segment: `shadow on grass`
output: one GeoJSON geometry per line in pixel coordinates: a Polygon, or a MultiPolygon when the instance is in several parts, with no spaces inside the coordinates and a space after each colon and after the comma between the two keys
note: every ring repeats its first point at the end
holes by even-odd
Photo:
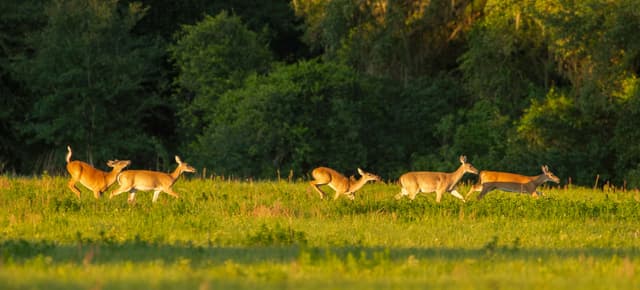
{"type": "Polygon", "coordinates": [[[242,264],[265,263],[287,263],[304,259],[310,263],[344,261],[355,258],[360,262],[373,265],[384,263],[403,262],[412,259],[420,259],[448,261],[454,262],[468,260],[504,259],[508,260],[555,259],[590,257],[598,259],[610,259],[614,257],[640,258],[640,247],[621,248],[518,248],[517,245],[507,246],[498,245],[496,237],[480,248],[395,248],[351,246],[335,247],[309,247],[297,245],[277,246],[259,246],[237,247],[149,244],[144,242],[136,241],[121,243],[79,243],[75,245],[57,245],[50,241],[7,240],[0,243],[0,262],[5,263],[19,263],[38,257],[50,257],[55,263],[102,264],[118,263],[131,261],[139,263],[161,261],[169,264],[187,259],[193,265],[217,265],[231,261],[242,264]]]}
{"type": "Polygon", "coordinates": [[[384,213],[397,213],[399,219],[407,221],[414,221],[426,216],[457,216],[462,215],[475,218],[488,217],[496,217],[546,219],[557,219],[580,220],[595,219],[625,221],[635,221],[640,219],[640,203],[628,195],[626,199],[619,201],[597,202],[589,200],[567,200],[550,197],[535,199],[529,197],[524,194],[495,194],[478,201],[474,197],[466,204],[450,198],[440,203],[435,203],[433,196],[421,195],[413,201],[403,199],[399,201],[391,200],[358,200],[354,202],[342,202],[331,208],[332,213],[343,216],[358,214],[362,215],[384,213]]]}

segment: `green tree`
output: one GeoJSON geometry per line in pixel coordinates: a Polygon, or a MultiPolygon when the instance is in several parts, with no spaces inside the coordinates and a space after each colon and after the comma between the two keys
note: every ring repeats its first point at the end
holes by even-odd
{"type": "Polygon", "coordinates": [[[454,132],[452,145],[447,148],[449,152],[449,160],[454,160],[457,155],[464,154],[468,156],[470,161],[478,168],[495,168],[504,170],[511,169],[517,169],[511,164],[505,164],[504,156],[508,146],[512,140],[514,133],[509,121],[509,117],[501,113],[498,106],[488,100],[480,100],[475,102],[471,108],[458,110],[458,114],[462,121],[459,125],[450,130],[454,132]]]}
{"type": "Polygon", "coordinates": [[[366,167],[367,150],[361,142],[362,129],[368,121],[362,105],[366,93],[358,75],[346,66],[314,61],[304,61],[291,65],[279,65],[267,76],[254,75],[247,79],[244,87],[224,93],[216,109],[215,118],[191,150],[195,160],[218,173],[244,176],[273,177],[277,169],[287,172],[292,169],[298,175],[305,174],[314,166],[325,165],[352,173],[355,165],[366,167]]]}
{"type": "Polygon", "coordinates": [[[623,89],[617,95],[620,105],[618,112],[619,118],[615,126],[614,132],[614,136],[611,141],[616,158],[615,169],[618,174],[618,184],[625,183],[634,188],[640,188],[640,142],[636,142],[640,139],[640,130],[638,129],[637,122],[640,118],[640,82],[636,76],[632,76],[622,82],[623,89]]]}
{"type": "MultiPolygon", "coordinates": [[[[633,115],[634,106],[638,104],[634,100],[637,74],[640,69],[640,37],[631,31],[640,25],[640,3],[636,1],[612,1],[590,0],[588,1],[547,1],[546,5],[538,6],[534,14],[544,28],[550,54],[557,64],[559,74],[570,82],[562,90],[567,106],[564,112],[574,112],[568,117],[559,119],[555,115],[556,110],[538,110],[532,107],[521,123],[521,128],[531,128],[530,120],[556,119],[554,126],[540,126],[536,135],[547,144],[555,142],[565,145],[551,147],[543,152],[548,155],[554,155],[571,169],[567,174],[578,177],[580,182],[590,182],[596,174],[600,174],[602,179],[613,181],[620,184],[627,171],[636,168],[635,164],[630,164],[620,155],[634,156],[634,149],[626,150],[629,142],[628,136],[638,129],[628,128],[629,114],[633,115]],[[557,128],[571,128],[562,131],[557,128]]],[[[542,105],[555,103],[556,98],[551,90],[550,96],[542,105]]]]}
{"type": "Polygon", "coordinates": [[[93,162],[121,156],[139,160],[153,160],[164,147],[158,136],[153,136],[149,127],[154,120],[163,120],[154,115],[155,111],[166,106],[154,92],[158,77],[157,68],[163,50],[156,42],[150,39],[134,37],[129,33],[144,13],[144,8],[133,3],[124,9],[119,9],[116,1],[55,0],[45,9],[48,22],[42,31],[33,34],[30,40],[34,51],[33,55],[26,55],[15,61],[15,69],[31,95],[37,96],[35,103],[27,112],[22,128],[28,142],[40,142],[52,146],[63,156],[62,152],[67,144],[72,145],[80,158],[93,162]]]}
{"type": "Polygon", "coordinates": [[[340,60],[362,72],[381,77],[387,77],[407,83],[410,79],[427,75],[435,75],[441,70],[449,70],[455,68],[457,58],[462,52],[465,34],[479,16],[485,1],[432,1],[426,0],[414,1],[371,1],[327,0],[323,1],[299,0],[294,2],[294,8],[298,14],[304,17],[307,28],[306,40],[312,45],[325,51],[325,57],[332,60],[340,60]]]}
{"type": "Polygon", "coordinates": [[[463,73],[464,84],[475,100],[489,100],[498,106],[501,113],[512,118],[517,118],[528,105],[531,98],[540,98],[544,96],[545,92],[554,83],[563,81],[554,74],[555,64],[554,59],[548,55],[548,43],[544,37],[543,30],[538,19],[532,15],[533,2],[529,1],[507,0],[488,0],[485,8],[484,17],[475,25],[469,34],[468,43],[468,48],[460,58],[460,68],[463,73]]]}
{"type": "Polygon", "coordinates": [[[42,0],[21,1],[11,0],[0,2],[0,105],[3,109],[0,112],[0,158],[0,174],[6,170],[23,171],[22,159],[27,159],[32,151],[37,151],[37,149],[24,143],[19,126],[24,121],[24,113],[34,101],[33,97],[27,94],[23,85],[17,80],[12,68],[12,59],[18,55],[30,52],[31,48],[27,40],[27,36],[42,27],[46,20],[43,11],[44,4],[42,0]]]}
{"type": "Polygon", "coordinates": [[[457,162],[459,154],[469,154],[452,149],[456,128],[464,121],[457,112],[468,105],[468,97],[453,74],[441,74],[435,77],[423,77],[410,81],[395,100],[390,100],[387,105],[393,118],[384,122],[390,123],[382,135],[380,140],[385,140],[384,135],[391,139],[389,145],[395,144],[402,147],[400,154],[396,154],[394,158],[402,160],[402,170],[392,175],[397,176],[408,169],[415,170],[447,170],[451,168],[452,161],[457,162]]]}
{"type": "MultiPolygon", "coordinates": [[[[557,169],[559,176],[570,177],[575,181],[582,182],[590,182],[597,173],[610,177],[611,172],[602,172],[604,162],[606,162],[606,151],[601,151],[607,147],[598,144],[603,141],[600,137],[599,128],[590,125],[585,114],[577,105],[574,98],[569,97],[569,90],[559,91],[553,88],[543,101],[533,101],[530,107],[526,110],[518,124],[518,138],[523,140],[522,146],[517,148],[520,153],[524,152],[531,156],[524,162],[532,166],[541,164],[531,164],[532,161],[544,162],[557,169]]],[[[519,154],[513,151],[509,153],[519,154]]]]}
{"type": "Polygon", "coordinates": [[[226,91],[242,87],[244,79],[253,73],[265,73],[269,69],[272,58],[271,54],[266,45],[260,39],[258,34],[248,29],[237,16],[231,16],[224,11],[214,17],[208,15],[200,22],[194,25],[185,25],[177,36],[177,42],[169,47],[169,52],[178,70],[178,75],[175,81],[178,87],[181,106],[180,117],[182,129],[186,139],[192,139],[201,133],[202,128],[210,123],[217,105],[217,101],[226,91]]]}
{"type": "MultiPolygon", "coordinates": [[[[619,120],[625,112],[620,105],[633,107],[627,84],[637,76],[640,38],[629,30],[639,26],[638,13],[640,6],[637,1],[609,1],[595,0],[579,1],[547,0],[543,1],[488,1],[485,7],[485,17],[473,28],[469,38],[469,48],[460,59],[460,67],[464,75],[466,87],[478,100],[489,100],[497,105],[501,114],[509,117],[508,123],[513,123],[517,129],[507,131],[517,133],[506,139],[504,166],[515,164],[530,166],[547,163],[556,168],[559,175],[570,177],[579,183],[590,183],[597,173],[604,179],[618,181],[630,165],[617,164],[616,151],[629,153],[623,145],[613,145],[624,140],[616,131],[621,133],[619,120]]],[[[501,144],[494,144],[499,149],[501,144]]]]}
{"type": "Polygon", "coordinates": [[[231,11],[240,18],[251,31],[260,31],[267,40],[267,44],[274,53],[279,61],[294,61],[298,58],[308,56],[308,50],[299,38],[303,34],[301,22],[295,15],[290,0],[273,0],[269,1],[253,0],[218,1],[202,0],[183,0],[179,1],[171,0],[124,0],[123,4],[130,2],[140,2],[149,7],[148,11],[136,26],[135,32],[144,35],[158,35],[167,41],[171,40],[176,31],[183,25],[193,25],[201,21],[208,15],[216,15],[223,11],[231,11]]]}

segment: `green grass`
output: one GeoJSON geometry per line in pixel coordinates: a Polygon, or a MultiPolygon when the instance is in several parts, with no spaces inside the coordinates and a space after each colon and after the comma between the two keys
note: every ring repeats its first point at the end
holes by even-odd
{"type": "Polygon", "coordinates": [[[448,194],[439,205],[433,195],[422,195],[413,201],[392,199],[400,188],[392,184],[369,184],[357,193],[356,200],[320,200],[306,182],[240,182],[221,180],[179,180],[173,188],[183,197],[176,200],[162,193],[157,204],[151,204],[151,193],[140,192],[134,205],[127,204],[125,195],[97,200],[85,189],[80,201],[66,187],[66,179],[58,177],[19,178],[0,176],[0,289],[363,289],[552,289],[567,288],[592,289],[637,289],[640,285],[640,193],[636,191],[603,192],[584,188],[545,189],[546,196],[537,200],[523,194],[491,192],[482,200],[462,203],[448,194]]]}

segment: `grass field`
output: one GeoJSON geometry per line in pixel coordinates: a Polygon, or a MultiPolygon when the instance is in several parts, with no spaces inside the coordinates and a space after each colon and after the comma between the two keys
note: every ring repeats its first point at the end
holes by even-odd
{"type": "Polygon", "coordinates": [[[125,195],[97,200],[86,189],[79,201],[67,187],[65,178],[45,176],[34,178],[0,176],[0,289],[430,289],[638,289],[640,285],[640,193],[636,191],[606,192],[583,188],[545,189],[546,196],[537,200],[523,194],[491,192],[482,200],[462,203],[448,194],[437,205],[433,194],[420,196],[414,201],[392,199],[400,188],[393,184],[369,184],[357,193],[355,200],[320,200],[306,182],[243,182],[219,180],[180,179],[173,188],[183,196],[179,200],[162,193],[156,205],[151,203],[151,193],[138,192],[136,204],[128,204],[125,195]]]}

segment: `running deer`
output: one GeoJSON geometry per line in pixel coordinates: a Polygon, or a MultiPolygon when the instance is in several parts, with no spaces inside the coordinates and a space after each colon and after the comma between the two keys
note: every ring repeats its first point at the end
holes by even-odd
{"type": "Polygon", "coordinates": [[[348,179],[343,175],[333,169],[325,167],[317,167],[312,172],[312,176],[314,179],[310,183],[313,188],[319,193],[321,199],[324,199],[325,193],[318,187],[321,185],[327,185],[335,191],[334,200],[338,199],[342,195],[346,195],[350,200],[354,200],[355,196],[354,193],[362,187],[369,181],[381,181],[380,177],[374,174],[366,172],[358,168],[357,170],[361,177],[358,181],[352,177],[348,179]]]}
{"type": "Polygon", "coordinates": [[[450,173],[440,172],[409,172],[402,175],[399,179],[401,186],[401,192],[395,196],[396,199],[400,199],[404,196],[408,196],[412,201],[416,196],[419,192],[425,193],[436,192],[436,202],[440,202],[444,192],[448,192],[460,200],[465,201],[464,197],[455,189],[457,184],[466,172],[467,173],[478,174],[478,170],[470,163],[467,162],[466,156],[460,156],[459,159],[462,165],[455,171],[450,173]]]}
{"type": "Polygon", "coordinates": [[[130,160],[111,160],[107,162],[107,165],[113,169],[108,173],[97,169],[87,163],[76,160],[71,162],[72,151],[69,145],[67,146],[68,152],[66,156],[67,170],[71,176],[71,178],[68,183],[68,187],[75,193],[78,198],[80,198],[80,190],[76,187],[76,183],[79,182],[93,192],[96,199],[100,198],[103,192],[116,181],[117,176],[126,166],[130,165],[130,160]]]}
{"type": "Polygon", "coordinates": [[[175,155],[175,160],[178,164],[175,170],[171,173],[143,170],[129,170],[122,172],[117,178],[117,182],[121,186],[110,194],[110,199],[124,192],[129,192],[128,202],[134,202],[135,198],[135,194],[137,190],[146,191],[154,190],[154,194],[152,200],[155,204],[159,196],[160,192],[165,192],[174,197],[179,198],[178,194],[171,189],[173,185],[183,172],[196,172],[196,169],[186,163],[181,161],[179,157],[175,155]]]}
{"type": "Polygon", "coordinates": [[[468,198],[474,191],[481,191],[477,198],[482,199],[485,194],[496,189],[511,192],[523,193],[525,192],[531,194],[534,198],[544,194],[536,190],[538,186],[548,181],[559,183],[560,179],[551,172],[549,170],[547,165],[541,167],[543,173],[536,176],[527,176],[511,173],[504,172],[486,171],[480,172],[478,184],[472,186],[466,197],[468,198]]]}

